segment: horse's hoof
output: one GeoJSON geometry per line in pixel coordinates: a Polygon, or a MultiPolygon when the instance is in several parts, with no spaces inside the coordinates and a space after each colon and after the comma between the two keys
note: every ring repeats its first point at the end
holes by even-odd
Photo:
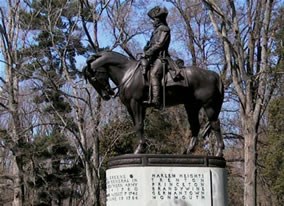
{"type": "Polygon", "coordinates": [[[184,154],[189,155],[193,153],[195,151],[191,149],[187,149],[184,153],[184,154]]]}
{"type": "Polygon", "coordinates": [[[135,154],[142,154],[146,153],[146,145],[147,147],[146,143],[140,143],[136,149],[134,153],[135,154]]]}
{"type": "Polygon", "coordinates": [[[162,104],[159,102],[144,101],[143,104],[145,107],[153,107],[153,109],[158,111],[163,109],[162,104]]]}
{"type": "Polygon", "coordinates": [[[218,152],[216,154],[217,157],[223,157],[224,156],[223,153],[222,149],[218,149],[218,152]]]}

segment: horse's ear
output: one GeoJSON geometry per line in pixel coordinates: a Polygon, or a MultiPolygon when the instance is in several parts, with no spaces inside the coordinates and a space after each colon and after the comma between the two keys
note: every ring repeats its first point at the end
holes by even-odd
{"type": "Polygon", "coordinates": [[[90,64],[97,59],[102,56],[101,54],[97,53],[98,54],[94,54],[91,56],[86,60],[88,66],[90,64]]]}
{"type": "Polygon", "coordinates": [[[86,61],[88,65],[92,62],[98,58],[94,55],[93,55],[89,57],[86,61]]]}

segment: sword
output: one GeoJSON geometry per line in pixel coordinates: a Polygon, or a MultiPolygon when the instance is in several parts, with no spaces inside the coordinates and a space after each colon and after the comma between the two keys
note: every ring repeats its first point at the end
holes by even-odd
{"type": "Polygon", "coordinates": [[[162,99],[163,103],[163,109],[165,109],[166,101],[165,91],[166,87],[165,82],[166,65],[165,61],[166,57],[165,56],[165,52],[163,52],[163,59],[162,63],[163,69],[163,80],[164,84],[162,85],[163,87],[163,92],[162,90],[163,95],[162,93],[163,97],[163,101],[162,99]]]}

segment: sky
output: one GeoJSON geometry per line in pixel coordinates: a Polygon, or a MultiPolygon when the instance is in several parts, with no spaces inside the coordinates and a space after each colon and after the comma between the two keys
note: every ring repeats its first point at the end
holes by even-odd
{"type": "MultiPolygon", "coordinates": [[[[3,63],[4,61],[2,53],[0,51],[0,77],[3,79],[5,79],[5,63],[3,63]]],[[[2,86],[1,88],[2,82],[0,82],[0,91],[2,90],[2,86]]]]}
{"type": "MultiPolygon", "coordinates": [[[[4,62],[2,51],[1,53],[2,48],[0,51],[0,77],[2,77],[3,78],[5,74],[4,65],[3,60],[4,62]]],[[[1,7],[6,4],[7,0],[0,0],[0,3],[1,7]]],[[[1,17],[0,20],[2,21],[1,17]]]]}

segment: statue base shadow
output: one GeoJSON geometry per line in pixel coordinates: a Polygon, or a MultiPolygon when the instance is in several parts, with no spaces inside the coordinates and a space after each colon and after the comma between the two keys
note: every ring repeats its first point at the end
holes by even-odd
{"type": "Polygon", "coordinates": [[[136,154],[129,154],[114,157],[108,161],[108,168],[106,172],[107,194],[107,206],[192,206],[227,206],[227,179],[226,162],[224,158],[211,156],[177,155],[136,154]]]}

